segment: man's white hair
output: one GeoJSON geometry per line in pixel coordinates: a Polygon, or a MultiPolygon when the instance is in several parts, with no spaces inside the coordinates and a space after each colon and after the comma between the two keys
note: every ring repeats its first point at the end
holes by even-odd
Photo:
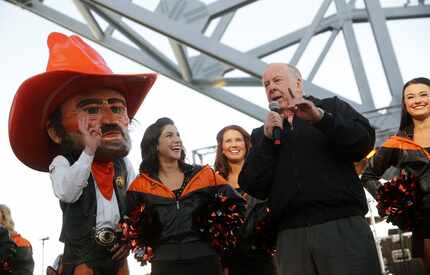
{"type": "Polygon", "coordinates": [[[285,63],[285,64],[287,67],[289,74],[290,85],[294,94],[296,91],[296,84],[297,80],[303,81],[302,80],[302,76],[299,70],[296,66],[289,64],[285,63]]]}
{"type": "Polygon", "coordinates": [[[288,66],[288,70],[295,78],[294,80],[298,79],[302,80],[302,76],[299,70],[296,66],[290,64],[286,64],[287,68],[288,66]]]}

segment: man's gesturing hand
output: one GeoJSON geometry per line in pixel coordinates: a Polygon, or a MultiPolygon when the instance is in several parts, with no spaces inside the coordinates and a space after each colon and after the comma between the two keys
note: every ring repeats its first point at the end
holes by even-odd
{"type": "Polygon", "coordinates": [[[288,109],[292,112],[298,117],[304,120],[314,123],[318,122],[322,119],[323,113],[313,102],[302,97],[304,96],[297,90],[293,93],[290,88],[288,89],[287,98],[288,105],[288,109]]]}

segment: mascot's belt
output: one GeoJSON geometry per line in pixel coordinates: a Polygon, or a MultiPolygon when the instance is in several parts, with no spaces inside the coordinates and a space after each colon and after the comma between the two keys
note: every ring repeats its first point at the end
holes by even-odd
{"type": "Polygon", "coordinates": [[[116,241],[116,235],[114,230],[110,228],[99,228],[101,229],[97,229],[95,233],[95,239],[97,244],[104,247],[109,247],[113,246],[116,241]]]}

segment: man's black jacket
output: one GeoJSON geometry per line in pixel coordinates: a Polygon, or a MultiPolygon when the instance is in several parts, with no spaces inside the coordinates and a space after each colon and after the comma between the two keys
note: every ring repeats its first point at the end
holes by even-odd
{"type": "Polygon", "coordinates": [[[368,211],[364,190],[355,171],[353,163],[362,159],[373,149],[375,138],[375,133],[368,120],[358,113],[349,105],[336,97],[321,100],[311,97],[307,97],[317,106],[325,111],[323,118],[318,123],[312,124],[295,116],[291,125],[285,119],[281,136],[282,144],[278,147],[274,145],[272,140],[264,136],[262,127],[253,130],[251,137],[252,145],[239,177],[239,185],[248,193],[260,199],[270,198],[273,216],[279,230],[318,224],[341,218],[358,215],[362,216],[368,211]]]}

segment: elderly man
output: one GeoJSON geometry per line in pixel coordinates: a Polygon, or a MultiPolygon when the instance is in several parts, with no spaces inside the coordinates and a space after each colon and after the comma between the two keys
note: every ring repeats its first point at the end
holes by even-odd
{"type": "Polygon", "coordinates": [[[277,241],[279,271],[281,275],[322,274],[352,275],[367,274],[380,274],[375,245],[372,234],[364,218],[367,208],[364,191],[354,170],[353,162],[361,159],[373,148],[375,133],[368,121],[346,103],[335,97],[321,100],[310,96],[303,96],[302,87],[302,79],[298,70],[289,64],[269,64],[262,78],[268,100],[277,112],[272,111],[268,113],[263,126],[254,130],[251,137],[252,147],[239,177],[239,185],[251,195],[262,199],[269,198],[271,204],[273,219],[278,230],[277,241]]]}
{"type": "Polygon", "coordinates": [[[153,74],[125,75],[113,74],[101,56],[78,36],[69,36],[59,33],[51,33],[48,38],[49,56],[47,71],[25,81],[16,93],[10,113],[9,122],[9,138],[14,153],[23,163],[34,169],[50,173],[54,194],[59,198],[64,217],[60,239],[65,245],[62,262],[64,270],[62,274],[129,274],[126,258],[129,252],[128,245],[120,245],[117,241],[117,224],[125,212],[125,193],[128,186],[135,176],[134,170],[126,157],[130,149],[128,130],[129,121],[134,116],[157,77],[153,74]]]}

